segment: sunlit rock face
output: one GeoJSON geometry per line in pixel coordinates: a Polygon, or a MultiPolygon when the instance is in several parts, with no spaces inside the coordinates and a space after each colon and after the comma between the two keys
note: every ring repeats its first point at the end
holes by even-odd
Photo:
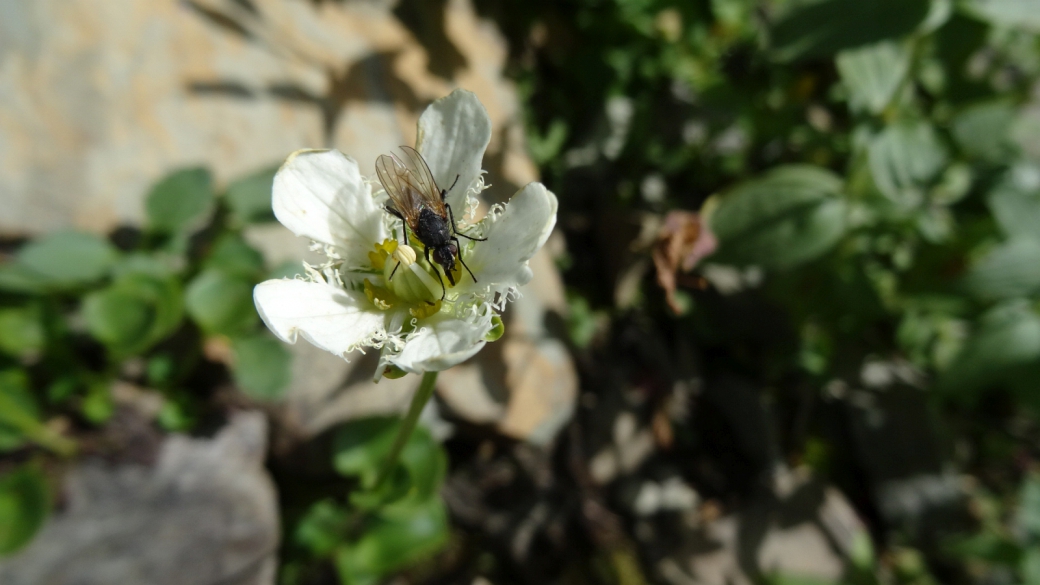
{"type": "MultiPolygon", "coordinates": [[[[352,154],[364,168],[371,168],[377,156],[401,144],[414,143],[414,122],[425,104],[461,85],[477,93],[500,130],[516,117],[516,96],[499,77],[507,49],[493,29],[477,18],[467,2],[451,2],[445,14],[445,31],[454,52],[440,67],[431,67],[425,48],[385,3],[293,2],[254,0],[254,12],[231,0],[133,2],[125,0],[0,2],[0,209],[0,232],[10,234],[36,233],[72,225],[103,232],[119,224],[140,222],[147,187],[173,167],[204,164],[212,168],[219,182],[280,162],[288,152],[305,147],[333,146],[352,154]]],[[[513,149],[502,162],[515,171],[511,181],[519,184],[534,177],[529,163],[513,149]]],[[[502,152],[500,138],[491,151],[502,152]]]]}

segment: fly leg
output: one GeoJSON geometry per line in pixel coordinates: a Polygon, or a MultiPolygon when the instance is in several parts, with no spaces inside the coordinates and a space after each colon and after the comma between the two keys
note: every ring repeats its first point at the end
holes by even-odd
{"type": "Polygon", "coordinates": [[[447,192],[451,190],[456,184],[460,177],[461,176],[457,174],[455,179],[452,184],[448,189],[444,190],[441,191],[441,194],[442,202],[445,201],[447,192]]]}
{"type": "MultiPolygon", "coordinates": [[[[448,210],[452,226],[452,230],[455,235],[460,236],[473,241],[486,241],[488,238],[474,238],[461,233],[458,231],[451,207],[447,204],[444,204],[448,210]]],[[[457,244],[458,242],[457,238],[456,240],[457,244]]]]}
{"type": "MultiPolygon", "coordinates": [[[[405,245],[408,245],[408,237],[407,232],[408,232],[403,215],[396,209],[388,205],[384,207],[387,212],[402,220],[402,229],[405,242],[405,245]]],[[[399,267],[401,263],[399,262],[395,267],[387,280],[391,280],[399,267]]]]}
{"type": "Polygon", "coordinates": [[[478,281],[475,277],[472,271],[464,261],[462,257],[462,253],[461,246],[458,239],[454,235],[451,239],[456,243],[457,257],[460,262],[473,279],[474,283],[477,283],[478,281]]]}
{"type": "Polygon", "coordinates": [[[437,269],[435,263],[430,261],[429,252],[429,248],[424,248],[424,255],[427,262],[434,271],[437,276],[442,286],[442,294],[441,301],[444,301],[446,294],[446,287],[440,273],[437,269]]]}

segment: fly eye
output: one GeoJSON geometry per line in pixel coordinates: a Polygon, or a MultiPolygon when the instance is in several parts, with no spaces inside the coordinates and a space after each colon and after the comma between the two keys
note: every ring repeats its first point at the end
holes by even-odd
{"type": "Polygon", "coordinates": [[[450,246],[451,245],[435,249],[433,255],[435,261],[439,264],[444,265],[452,259],[453,255],[450,249],[450,246]]]}

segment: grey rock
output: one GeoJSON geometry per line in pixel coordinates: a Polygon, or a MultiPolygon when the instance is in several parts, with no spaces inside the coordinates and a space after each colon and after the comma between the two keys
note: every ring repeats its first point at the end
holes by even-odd
{"type": "Polygon", "coordinates": [[[838,582],[851,561],[869,540],[869,535],[847,500],[835,489],[808,477],[779,468],[772,489],[762,491],[739,512],[706,522],[689,533],[675,551],[657,562],[657,570],[664,581],[677,585],[749,585],[759,581],[762,575],[777,574],[800,577],[826,582],[838,582]]]}
{"type": "Polygon", "coordinates": [[[127,465],[112,466],[98,461],[86,461],[75,466],[64,479],[64,507],[53,516],[27,548],[0,563],[0,583],[7,585],[273,585],[280,529],[274,485],[263,466],[266,449],[267,422],[261,413],[237,413],[212,440],[173,436],[164,441],[155,466],[127,465]]]}
{"type": "Polygon", "coordinates": [[[869,492],[888,527],[904,529],[919,546],[926,545],[943,532],[966,529],[971,524],[966,511],[964,490],[960,480],[954,472],[935,419],[931,416],[927,393],[896,379],[894,384],[881,391],[856,390],[848,392],[849,399],[841,403],[848,416],[850,435],[865,476],[869,492]]]}

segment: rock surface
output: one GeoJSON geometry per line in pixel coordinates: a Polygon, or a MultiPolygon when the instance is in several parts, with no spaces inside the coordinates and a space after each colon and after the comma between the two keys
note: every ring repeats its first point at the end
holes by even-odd
{"type": "Polygon", "coordinates": [[[159,585],[265,585],[275,583],[276,553],[280,532],[275,488],[264,467],[267,426],[263,414],[240,412],[211,440],[172,435],[163,442],[154,468],[138,465],[112,465],[89,460],[77,465],[67,475],[63,489],[64,508],[54,514],[29,546],[14,556],[0,562],[0,583],[7,585],[109,585],[117,583],[159,585]]]}
{"type": "MultiPolygon", "coordinates": [[[[282,160],[298,148],[334,146],[350,154],[369,170],[378,155],[397,145],[414,143],[415,120],[425,104],[461,85],[478,93],[499,129],[517,115],[516,95],[500,75],[506,54],[505,44],[489,25],[479,20],[467,1],[453,0],[445,11],[445,29],[462,62],[450,81],[435,75],[421,43],[393,13],[388,3],[286,2],[279,0],[158,0],[154,2],[70,0],[0,1],[0,205],[0,232],[29,234],[71,226],[104,232],[122,223],[140,222],[144,195],[162,174],[180,166],[207,164],[221,183],[282,160]]],[[[493,148],[501,167],[511,175],[499,178],[518,183],[534,171],[522,151],[502,149],[514,133],[497,136],[493,148]]]]}
{"type": "Polygon", "coordinates": [[[710,585],[749,585],[760,581],[764,575],[781,575],[816,582],[839,582],[850,561],[869,540],[869,535],[848,501],[835,489],[814,480],[781,470],[774,490],[764,490],[739,513],[709,521],[685,538],[678,550],[658,562],[657,569],[664,581],[677,585],[697,584],[710,585]]]}

